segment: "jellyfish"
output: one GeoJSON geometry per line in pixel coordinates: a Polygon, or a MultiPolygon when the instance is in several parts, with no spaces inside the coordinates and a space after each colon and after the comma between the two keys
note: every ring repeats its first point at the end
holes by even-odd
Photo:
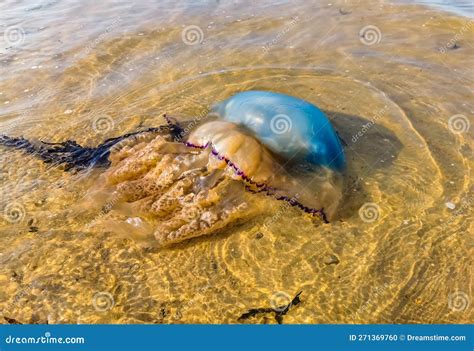
{"type": "Polygon", "coordinates": [[[187,123],[174,121],[165,115],[166,125],[109,139],[95,148],[86,148],[72,141],[57,143],[33,142],[22,138],[0,137],[0,145],[14,146],[41,157],[44,161],[66,166],[65,169],[82,171],[92,167],[106,168],[87,192],[86,202],[95,204],[102,210],[101,223],[104,229],[115,231],[148,242],[151,238],[158,246],[166,246],[196,237],[208,235],[272,210],[272,201],[283,201],[299,209],[301,213],[328,223],[335,217],[342,194],[342,171],[345,161],[339,138],[322,112],[308,103],[285,95],[265,92],[249,92],[249,96],[238,94],[216,106],[208,119],[187,133],[187,123]],[[291,126],[283,134],[274,119],[283,116],[291,126]]]}
{"type": "Polygon", "coordinates": [[[305,161],[311,164],[330,168],[339,171],[343,171],[346,165],[344,152],[340,138],[323,112],[314,105],[304,100],[288,95],[265,91],[246,91],[237,94],[224,101],[213,106],[211,112],[228,121],[245,126],[254,133],[263,144],[275,153],[298,162],[305,161]]]}

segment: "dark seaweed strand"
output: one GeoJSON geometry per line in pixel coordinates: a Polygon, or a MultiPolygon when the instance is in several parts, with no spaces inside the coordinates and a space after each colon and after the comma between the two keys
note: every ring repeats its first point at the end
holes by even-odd
{"type": "Polygon", "coordinates": [[[167,114],[163,114],[163,118],[164,118],[170,130],[171,135],[173,139],[173,140],[177,141],[181,140],[184,133],[185,132],[181,125],[175,118],[167,116],[167,114]]]}
{"type": "Polygon", "coordinates": [[[0,134],[0,145],[23,150],[27,153],[32,154],[39,158],[46,163],[50,163],[56,165],[64,165],[66,171],[73,170],[79,170],[94,167],[108,167],[110,163],[109,157],[112,147],[121,141],[125,139],[146,133],[155,133],[168,132],[174,134],[179,127],[166,125],[155,128],[149,128],[141,131],[129,133],[118,137],[108,139],[96,147],[84,147],[74,141],[70,140],[64,142],[54,143],[41,141],[34,143],[22,137],[11,137],[0,134]]]}
{"type": "MultiPolygon", "coordinates": [[[[248,176],[234,163],[224,156],[219,154],[212,146],[211,151],[212,155],[216,156],[220,160],[225,161],[227,165],[234,169],[237,175],[241,176],[245,181],[257,187],[258,189],[257,191],[251,190],[248,186],[246,189],[254,193],[264,192],[266,195],[275,197],[278,200],[284,201],[288,202],[291,206],[297,207],[306,213],[317,215],[322,219],[324,223],[329,223],[327,216],[324,211],[324,208],[318,209],[311,208],[306,206],[295,199],[287,196],[275,196],[275,188],[269,186],[263,183],[258,183],[254,181],[248,176]]],[[[192,148],[202,149],[206,149],[211,143],[209,142],[204,145],[197,145],[189,142],[185,142],[185,145],[192,148]]]]}
{"type": "Polygon", "coordinates": [[[289,304],[277,307],[278,308],[257,308],[251,309],[241,315],[238,319],[238,321],[246,320],[259,314],[270,313],[274,313],[274,317],[278,324],[282,324],[283,320],[283,316],[287,314],[291,307],[298,305],[301,301],[300,296],[303,292],[301,290],[292,300],[289,304]]]}
{"type": "Polygon", "coordinates": [[[5,316],[3,317],[5,321],[9,324],[10,324],[20,325],[24,323],[22,323],[17,320],[13,318],[10,318],[5,316]]]}

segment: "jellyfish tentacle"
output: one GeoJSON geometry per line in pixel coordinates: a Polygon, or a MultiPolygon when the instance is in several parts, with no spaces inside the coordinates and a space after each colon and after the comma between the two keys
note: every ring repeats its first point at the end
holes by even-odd
{"type": "MultiPolygon", "coordinates": [[[[194,142],[188,140],[185,144],[188,147],[202,150],[207,149],[211,149],[211,155],[221,161],[225,162],[226,166],[233,171],[234,175],[250,185],[245,188],[249,191],[252,187],[257,190],[252,192],[263,193],[268,196],[271,196],[278,200],[285,201],[307,213],[319,216],[324,223],[329,223],[328,218],[324,210],[324,207],[318,208],[307,206],[294,198],[284,195],[276,195],[279,193],[284,193],[284,191],[269,185],[264,181],[256,181],[234,161],[224,153],[221,153],[218,148],[222,145],[223,138],[226,137],[219,134],[219,129],[225,126],[227,131],[231,131],[233,126],[229,122],[214,122],[217,137],[213,137],[218,138],[217,143],[210,139],[214,138],[211,136],[208,140],[205,138],[201,137],[202,144],[194,142]],[[216,124],[218,123],[222,126],[216,124]]],[[[234,147],[234,157],[239,155],[238,149],[242,143],[234,147]]],[[[224,146],[224,151],[229,152],[228,148],[225,147],[230,143],[230,141],[224,146]]],[[[260,157],[264,158],[265,153],[261,152],[260,157]]],[[[239,135],[240,138],[245,138],[245,136],[239,135]]],[[[232,135],[232,132],[230,132],[229,139],[232,135]]],[[[199,129],[196,133],[199,135],[199,129]]],[[[260,162],[264,164],[266,162],[260,162]]]]}
{"type": "Polygon", "coordinates": [[[291,205],[299,208],[305,212],[311,214],[318,215],[322,219],[324,223],[329,223],[327,216],[324,211],[324,208],[318,209],[312,208],[304,205],[293,198],[286,196],[275,196],[274,193],[278,191],[277,189],[268,185],[264,183],[258,183],[254,181],[242,170],[234,163],[224,156],[216,151],[212,154],[225,161],[229,167],[233,168],[238,176],[242,177],[242,179],[251,185],[260,190],[256,191],[265,193],[265,195],[274,197],[278,200],[285,201],[291,205]]]}

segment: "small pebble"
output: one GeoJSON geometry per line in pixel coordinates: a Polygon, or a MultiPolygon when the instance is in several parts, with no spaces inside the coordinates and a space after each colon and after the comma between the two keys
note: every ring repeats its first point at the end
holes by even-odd
{"type": "Polygon", "coordinates": [[[324,264],[329,265],[335,264],[336,265],[340,263],[340,262],[337,256],[333,254],[328,254],[324,259],[324,264]]]}
{"type": "Polygon", "coordinates": [[[257,235],[254,237],[258,240],[262,238],[263,238],[264,234],[263,236],[263,233],[259,232],[255,234],[257,235]]]}
{"type": "Polygon", "coordinates": [[[446,202],[445,204],[447,208],[451,209],[451,210],[455,209],[456,205],[454,203],[450,202],[446,202]]]}
{"type": "Polygon", "coordinates": [[[128,218],[126,221],[127,223],[132,225],[136,227],[140,226],[142,222],[141,218],[137,217],[132,217],[134,218],[128,218]]]}
{"type": "Polygon", "coordinates": [[[34,203],[35,206],[39,207],[43,206],[46,202],[46,199],[42,198],[44,199],[41,199],[35,202],[34,203]]]}
{"type": "Polygon", "coordinates": [[[71,114],[73,111],[74,110],[68,109],[64,111],[64,114],[71,114]]]}

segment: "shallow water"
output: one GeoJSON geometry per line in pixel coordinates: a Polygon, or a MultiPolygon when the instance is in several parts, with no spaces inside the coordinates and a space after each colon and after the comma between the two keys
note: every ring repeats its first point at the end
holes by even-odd
{"type": "MultiPolygon", "coordinates": [[[[0,133],[52,141],[71,139],[92,146],[110,137],[163,123],[162,113],[205,119],[208,106],[241,90],[262,89],[291,94],[315,103],[327,113],[345,142],[348,161],[347,184],[339,219],[324,226],[277,201],[273,214],[262,216],[209,237],[199,238],[168,249],[144,248],[132,240],[91,228],[79,204],[96,178],[66,173],[16,151],[0,150],[1,165],[0,270],[0,312],[23,323],[234,323],[247,308],[279,305],[302,289],[302,303],[287,313],[284,323],[472,323],[472,278],[471,274],[472,238],[472,150],[473,20],[418,5],[367,1],[341,2],[272,1],[250,2],[203,1],[193,4],[171,1],[134,4],[52,0],[34,2],[8,1],[0,4],[0,33],[17,26],[19,36],[11,35],[0,48],[0,133]]],[[[250,323],[275,323],[271,316],[249,319],[250,323]]]]}
{"type": "MultiPolygon", "coordinates": [[[[472,17],[474,16],[474,2],[467,0],[416,0],[415,3],[425,4],[436,8],[455,13],[460,15],[472,17]]],[[[405,1],[405,3],[409,3],[409,1],[405,1]]]]}

